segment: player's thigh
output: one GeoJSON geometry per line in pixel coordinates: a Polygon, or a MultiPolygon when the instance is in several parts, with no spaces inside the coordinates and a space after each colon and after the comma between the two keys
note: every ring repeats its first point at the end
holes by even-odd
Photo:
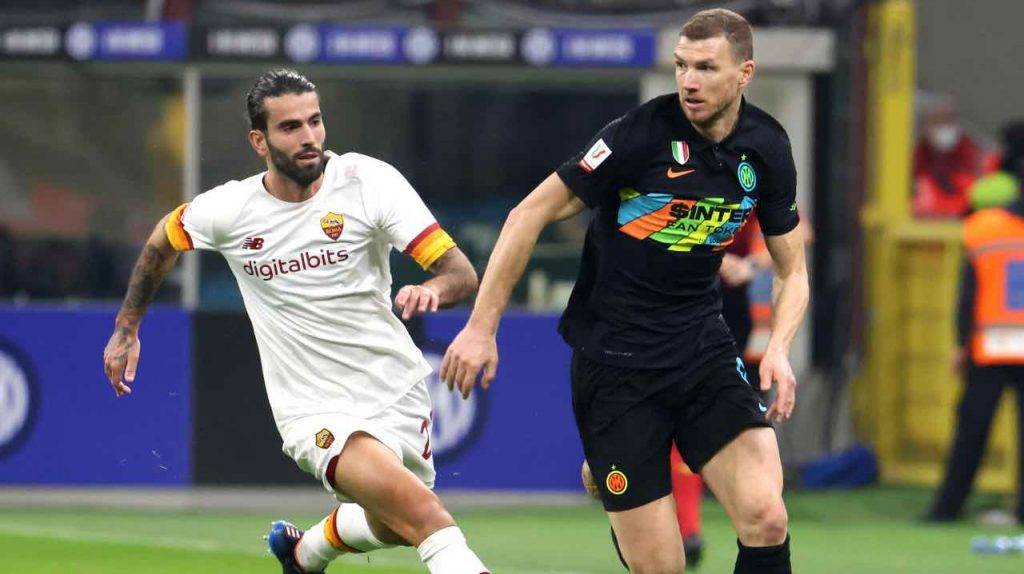
{"type": "Polygon", "coordinates": [[[784,533],[762,532],[763,528],[785,529],[787,519],[782,499],[783,477],[778,447],[774,429],[765,427],[756,427],[744,430],[718,452],[703,466],[701,474],[708,486],[723,506],[743,540],[746,535],[776,538],[784,533]]]}
{"type": "Polygon", "coordinates": [[[605,510],[611,512],[631,510],[663,497],[671,492],[671,478],[669,460],[673,428],[673,412],[656,398],[630,395],[609,397],[606,391],[612,385],[619,384],[640,387],[645,378],[653,376],[650,372],[600,365],[574,357],[573,376],[573,408],[586,459],[605,510]]]}
{"type": "Polygon", "coordinates": [[[387,429],[394,436],[396,445],[401,453],[402,464],[420,479],[427,487],[432,489],[435,483],[436,473],[430,439],[433,424],[432,417],[433,408],[426,383],[422,381],[415,385],[399,401],[373,419],[387,429]]]}
{"type": "Polygon", "coordinates": [[[694,472],[700,472],[708,461],[728,445],[744,431],[750,428],[771,426],[766,417],[767,408],[762,401],[759,394],[748,381],[748,374],[742,361],[733,354],[725,354],[712,360],[697,382],[680,397],[680,414],[675,422],[674,439],[682,458],[694,472]]]}
{"type": "Polygon", "coordinates": [[[362,506],[368,514],[385,525],[398,536],[416,546],[431,533],[455,523],[437,496],[417,475],[403,465],[391,449],[369,434],[359,431],[351,436],[341,452],[333,469],[333,483],[339,491],[362,506]]]}
{"type": "Polygon", "coordinates": [[[733,354],[715,358],[699,383],[685,395],[683,416],[676,422],[675,439],[682,457],[693,470],[701,474],[732,520],[742,542],[747,545],[764,546],[781,542],[780,535],[784,538],[787,520],[782,499],[782,470],[774,431],[765,415],[767,408],[751,384],[743,362],[733,354]]]}
{"type": "Polygon", "coordinates": [[[662,574],[683,572],[685,565],[683,544],[676,518],[675,504],[671,495],[667,495],[642,506],[624,511],[608,512],[608,517],[617,538],[620,550],[632,573],[637,574],[657,573],[662,574]]]}
{"type": "Polygon", "coordinates": [[[395,452],[376,437],[364,431],[356,431],[349,438],[331,468],[330,479],[335,488],[369,510],[381,502],[398,498],[405,493],[421,496],[431,493],[430,489],[413,473],[403,465],[402,461],[395,452]]]}
{"type": "Polygon", "coordinates": [[[392,431],[377,421],[361,418],[339,413],[323,413],[309,416],[290,422],[281,429],[283,442],[282,450],[297,463],[300,468],[321,481],[327,491],[335,495],[339,502],[355,502],[352,498],[339,491],[334,484],[334,476],[339,456],[353,435],[360,432],[373,436],[382,444],[386,446],[392,459],[396,461],[402,461],[402,451],[400,442],[392,431]]]}
{"type": "Polygon", "coordinates": [[[404,466],[402,444],[394,432],[379,421],[357,418],[344,415],[319,415],[309,417],[288,426],[284,433],[284,451],[295,459],[299,466],[322,481],[326,489],[333,493],[340,502],[353,502],[374,513],[390,500],[427,499],[434,495],[418,476],[404,466]]]}

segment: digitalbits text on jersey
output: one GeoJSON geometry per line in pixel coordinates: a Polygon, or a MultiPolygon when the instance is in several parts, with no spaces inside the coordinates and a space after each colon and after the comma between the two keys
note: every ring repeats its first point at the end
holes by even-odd
{"type": "Polygon", "coordinates": [[[248,275],[261,278],[265,281],[269,281],[280,275],[314,269],[327,265],[335,265],[345,261],[349,256],[347,250],[343,249],[332,250],[320,249],[318,253],[308,252],[302,252],[296,258],[288,259],[272,259],[268,261],[250,261],[244,265],[243,269],[248,275]]]}

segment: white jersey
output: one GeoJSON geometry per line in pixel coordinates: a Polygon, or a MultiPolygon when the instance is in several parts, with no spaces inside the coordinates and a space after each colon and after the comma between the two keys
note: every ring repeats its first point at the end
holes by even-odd
{"type": "Polygon", "coordinates": [[[426,269],[454,244],[404,177],[389,164],[360,154],[350,153],[341,156],[329,155],[320,190],[305,202],[288,202],[275,198],[264,188],[262,173],[241,181],[232,181],[202,194],[172,213],[167,226],[168,236],[177,249],[199,248],[220,251],[237,280],[257,340],[269,402],[279,428],[296,418],[333,412],[367,419],[394,403],[431,370],[400,320],[392,312],[389,254],[392,247],[405,251],[426,269]]]}

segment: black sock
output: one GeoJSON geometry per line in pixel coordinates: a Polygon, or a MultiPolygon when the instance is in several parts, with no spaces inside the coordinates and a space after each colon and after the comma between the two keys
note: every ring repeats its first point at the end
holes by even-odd
{"type": "Polygon", "coordinates": [[[765,547],[748,547],[737,541],[739,549],[735,565],[734,574],[791,574],[790,549],[789,550],[790,541],[789,534],[781,545],[765,547]]]}

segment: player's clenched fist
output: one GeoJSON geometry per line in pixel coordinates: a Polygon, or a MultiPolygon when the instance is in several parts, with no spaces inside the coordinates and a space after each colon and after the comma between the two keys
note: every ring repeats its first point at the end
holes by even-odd
{"type": "Polygon", "coordinates": [[[486,332],[482,332],[467,326],[456,337],[447,350],[442,362],[440,377],[447,385],[449,390],[458,389],[464,399],[469,397],[478,376],[482,371],[481,386],[486,390],[495,376],[498,363],[498,356],[495,335],[486,332]]]}
{"type": "Polygon", "coordinates": [[[418,314],[437,311],[440,301],[439,294],[427,287],[420,285],[408,285],[401,288],[398,292],[395,298],[395,306],[402,311],[402,319],[407,320],[418,314]]]}
{"type": "Polygon", "coordinates": [[[118,397],[132,392],[127,383],[133,383],[141,350],[141,343],[136,334],[125,328],[117,328],[106,345],[103,356],[105,372],[118,397]]]}

